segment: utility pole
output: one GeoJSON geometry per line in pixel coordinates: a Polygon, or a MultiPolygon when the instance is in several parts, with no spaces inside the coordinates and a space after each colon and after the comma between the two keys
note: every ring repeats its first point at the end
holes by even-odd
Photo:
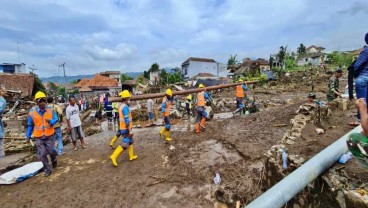
{"type": "Polygon", "coordinates": [[[31,71],[33,75],[34,73],[34,71],[39,69],[35,68],[35,66],[33,64],[32,67],[28,67],[31,71]]]}
{"type": "Polygon", "coordinates": [[[67,92],[66,81],[65,66],[65,62],[61,64],[60,63],[59,67],[63,67],[64,82],[65,96],[64,94],[65,98],[65,102],[66,102],[67,96],[67,92]]]}
{"type": "Polygon", "coordinates": [[[20,65],[21,61],[20,63],[19,49],[19,42],[17,42],[17,46],[18,58],[18,62],[20,65]]]}

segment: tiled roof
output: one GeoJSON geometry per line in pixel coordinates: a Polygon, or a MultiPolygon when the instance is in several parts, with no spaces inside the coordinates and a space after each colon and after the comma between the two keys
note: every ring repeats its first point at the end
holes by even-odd
{"type": "Polygon", "coordinates": [[[87,79],[83,79],[74,86],[79,87],[85,87],[83,86],[90,87],[114,87],[118,86],[118,82],[116,79],[112,78],[106,77],[100,74],[97,74],[96,76],[89,80],[87,79]]]}
{"type": "Polygon", "coordinates": [[[187,59],[183,64],[189,63],[190,61],[199,62],[206,62],[215,63],[217,62],[213,59],[201,58],[191,57],[187,59]]]}

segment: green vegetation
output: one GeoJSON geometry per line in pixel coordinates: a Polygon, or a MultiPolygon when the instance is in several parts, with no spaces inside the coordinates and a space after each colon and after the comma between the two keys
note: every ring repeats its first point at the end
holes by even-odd
{"type": "Polygon", "coordinates": [[[38,75],[31,72],[29,73],[33,75],[35,80],[34,81],[33,89],[32,94],[33,97],[38,91],[40,91],[47,93],[46,92],[45,86],[41,83],[43,82],[38,78],[38,75]]]}
{"type": "Polygon", "coordinates": [[[178,82],[179,82],[183,81],[181,73],[177,71],[175,73],[171,74],[167,73],[163,68],[161,72],[159,75],[160,79],[160,83],[161,85],[174,84],[178,82]]]}
{"type": "Polygon", "coordinates": [[[306,52],[306,48],[303,43],[300,43],[299,47],[297,49],[297,55],[300,56],[305,54],[306,52]]]}
{"type": "Polygon", "coordinates": [[[135,78],[128,76],[128,75],[123,73],[122,75],[121,73],[121,82],[123,83],[127,80],[132,80],[135,78]]]}
{"type": "Polygon", "coordinates": [[[158,64],[156,63],[154,63],[150,66],[152,67],[148,70],[151,72],[158,72],[160,68],[158,64]]]}
{"type": "Polygon", "coordinates": [[[336,51],[333,51],[333,52],[327,55],[328,61],[331,65],[336,67],[341,65],[343,68],[347,68],[353,61],[353,55],[349,53],[340,52],[336,51]]]}

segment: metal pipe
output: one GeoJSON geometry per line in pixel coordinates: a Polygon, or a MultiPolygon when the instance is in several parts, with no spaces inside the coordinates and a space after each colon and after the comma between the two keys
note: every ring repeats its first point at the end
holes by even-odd
{"type": "Polygon", "coordinates": [[[337,161],[342,155],[348,151],[346,141],[350,133],[362,132],[362,128],[363,127],[359,126],[354,129],[326,148],[309,160],[304,164],[275,185],[270,189],[264,193],[248,205],[243,207],[252,208],[258,208],[281,207],[306,187],[309,183],[313,182],[316,178],[337,161]]]}
{"type": "MultiPolygon", "coordinates": [[[[250,81],[246,82],[229,84],[222,84],[205,88],[207,92],[208,91],[215,90],[224,88],[228,88],[236,86],[242,84],[242,83],[251,84],[258,82],[259,81],[250,81]]],[[[161,98],[165,96],[165,93],[157,93],[153,94],[149,94],[136,96],[132,96],[130,100],[143,100],[153,98],[161,98]]],[[[197,88],[196,89],[192,89],[181,91],[173,91],[173,96],[178,95],[182,95],[196,93],[200,92],[204,89],[197,88]]],[[[110,103],[111,102],[121,102],[121,98],[117,97],[112,97],[108,99],[110,103]]]]}

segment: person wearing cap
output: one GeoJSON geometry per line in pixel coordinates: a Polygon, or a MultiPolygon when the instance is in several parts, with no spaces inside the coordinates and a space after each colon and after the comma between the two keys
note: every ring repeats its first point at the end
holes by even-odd
{"type": "Polygon", "coordinates": [[[112,164],[116,167],[118,166],[117,162],[117,158],[122,154],[124,150],[128,149],[129,157],[130,161],[134,160],[138,158],[138,156],[134,154],[134,150],[133,145],[134,142],[133,137],[132,127],[133,127],[132,119],[132,115],[129,109],[130,98],[131,96],[128,90],[124,90],[121,94],[122,99],[122,103],[119,109],[119,128],[120,132],[123,137],[123,144],[118,146],[110,157],[112,164]]]}
{"type": "Polygon", "coordinates": [[[203,84],[199,84],[199,88],[203,90],[197,94],[197,123],[195,126],[195,131],[197,134],[201,132],[201,130],[205,130],[205,120],[206,122],[207,112],[205,111],[205,107],[207,100],[208,102],[209,97],[203,84]]]}
{"type": "Polygon", "coordinates": [[[56,113],[57,113],[58,117],[58,122],[54,125],[55,135],[54,139],[57,144],[57,152],[59,156],[63,155],[63,140],[61,126],[63,120],[63,116],[61,108],[56,104],[54,104],[54,99],[52,96],[48,96],[47,99],[48,106],[53,108],[56,113]]]}
{"type": "Polygon", "coordinates": [[[160,130],[159,134],[161,138],[166,140],[167,141],[171,141],[172,139],[170,136],[171,132],[170,131],[171,126],[170,123],[170,119],[169,115],[170,115],[169,109],[170,111],[170,106],[172,102],[173,98],[171,89],[167,89],[165,95],[165,96],[162,101],[162,108],[161,112],[162,112],[164,117],[163,120],[164,124],[165,122],[165,126],[160,130]]]}
{"type": "MultiPolygon", "coordinates": [[[[368,99],[368,45],[368,33],[366,33],[365,37],[365,41],[367,45],[364,46],[354,65],[354,71],[360,71],[359,75],[355,78],[355,87],[356,95],[357,99],[363,98],[368,99]]],[[[357,119],[355,122],[349,123],[352,125],[356,126],[360,124],[361,118],[360,112],[358,108],[357,119]]]]}
{"type": "Polygon", "coordinates": [[[51,174],[51,168],[48,159],[47,155],[50,155],[51,160],[53,168],[56,168],[57,164],[56,152],[54,150],[54,132],[55,134],[54,126],[58,121],[58,117],[55,111],[52,107],[46,105],[46,94],[40,91],[35,94],[35,99],[37,103],[37,106],[31,109],[29,113],[27,124],[28,128],[27,127],[26,139],[28,143],[32,136],[35,138],[36,144],[37,149],[39,153],[39,158],[43,164],[44,169],[46,178],[51,174]]]}
{"type": "Polygon", "coordinates": [[[339,89],[339,78],[341,78],[343,74],[342,68],[341,70],[340,68],[336,70],[334,75],[329,79],[329,90],[327,96],[327,101],[330,102],[339,97],[343,94],[342,93],[339,89]]]}
{"type": "Polygon", "coordinates": [[[4,113],[6,106],[6,101],[3,97],[7,95],[5,89],[0,89],[0,158],[5,157],[4,146],[4,136],[5,132],[4,127],[2,120],[2,114],[4,113]]]}
{"type": "Polygon", "coordinates": [[[314,99],[315,101],[316,97],[315,93],[309,93],[307,98],[308,102],[308,104],[314,104],[314,99]]]}
{"type": "Polygon", "coordinates": [[[233,112],[233,116],[235,116],[236,113],[240,112],[240,116],[241,115],[244,108],[244,104],[243,103],[245,95],[245,93],[248,89],[247,85],[245,84],[243,79],[240,78],[238,81],[239,83],[243,83],[241,85],[237,85],[236,90],[236,103],[237,109],[233,112]]]}

